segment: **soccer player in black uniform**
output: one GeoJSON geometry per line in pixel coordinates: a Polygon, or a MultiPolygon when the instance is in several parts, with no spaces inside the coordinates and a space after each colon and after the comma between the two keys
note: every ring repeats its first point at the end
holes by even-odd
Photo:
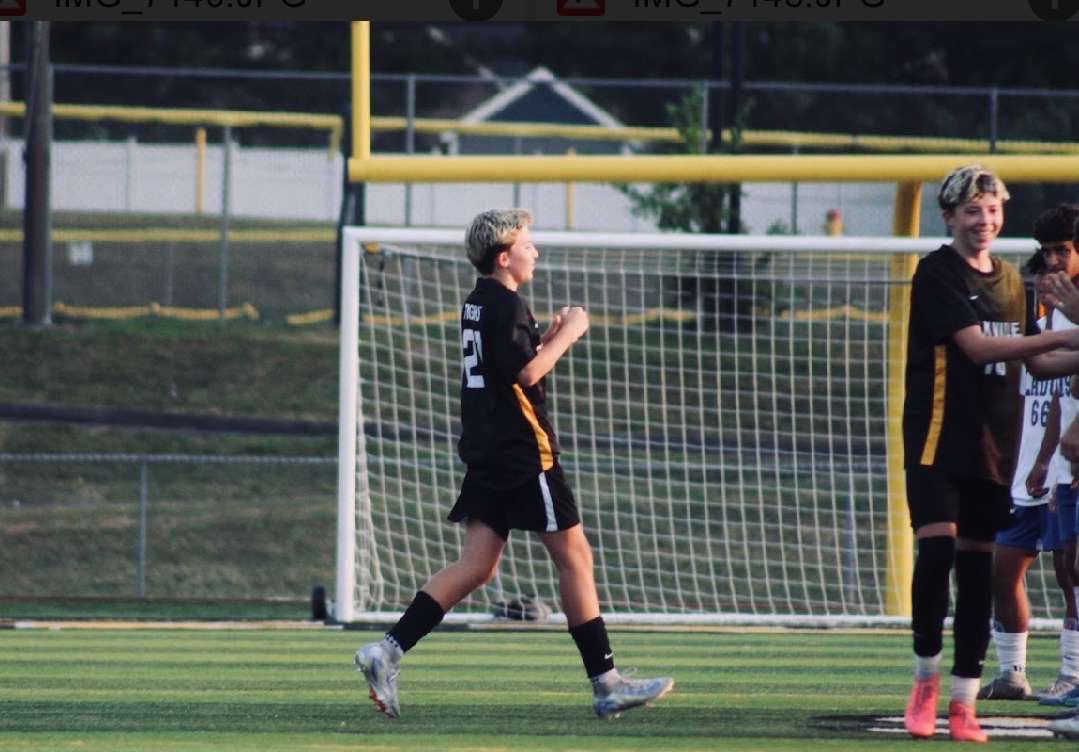
{"type": "Polygon", "coordinates": [[[462,358],[460,456],[467,468],[458,499],[448,518],[465,525],[465,538],[459,559],[430,578],[385,638],[358,649],[354,664],[364,675],[377,709],[390,717],[399,716],[398,679],[400,657],[437,626],[455,604],[494,577],[511,528],[537,532],[558,571],[562,608],[592,684],[594,712],[602,718],[618,717],[623,710],[651,703],[673,688],[672,678],[629,680],[616,671],[594,581],[592,550],[581,525],[576,503],[558,462],[559,444],[546,412],[545,376],[589,326],[587,312],[581,307],[564,307],[543,335],[517,289],[531,280],[539,254],[530,237],[531,213],[521,209],[484,211],[474,219],[466,235],[467,257],[482,275],[463,305],[460,318],[462,358]]]}
{"type": "Polygon", "coordinates": [[[954,623],[955,648],[949,709],[949,729],[952,740],[985,741],[973,709],[990,634],[993,538],[1010,523],[1010,485],[1016,449],[1019,359],[1036,378],[1063,375],[1079,371],[1079,352],[1052,352],[1058,348],[1079,349],[1079,330],[1037,332],[1032,312],[1027,310],[1023,281],[1015,268],[989,252],[1004,222],[1003,204],[1009,194],[1000,178],[976,164],[956,169],[943,180],[937,198],[952,241],[919,261],[912,281],[903,424],[907,496],[918,552],[912,583],[914,686],[905,713],[905,725],[912,737],[931,737],[935,730],[943,625],[949,606],[949,574],[955,566],[957,595],[954,623]]]}

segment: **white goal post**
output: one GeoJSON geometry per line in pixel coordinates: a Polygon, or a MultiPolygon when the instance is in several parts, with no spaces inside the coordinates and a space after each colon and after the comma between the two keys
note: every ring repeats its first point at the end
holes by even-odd
{"type": "MultiPolygon", "coordinates": [[[[943,241],[929,238],[634,234],[533,231],[540,256],[534,280],[521,291],[542,326],[563,304],[585,305],[593,326],[548,377],[549,411],[564,449],[563,462],[595,551],[597,585],[606,621],[650,623],[875,624],[906,623],[885,609],[889,562],[887,385],[898,364],[889,363],[889,294],[910,284],[891,273],[894,254],[925,254],[943,241]]],[[[477,276],[463,254],[463,230],[350,227],[343,234],[341,305],[339,480],[335,616],[341,622],[394,620],[429,575],[456,558],[460,529],[445,521],[464,471],[456,451],[460,364],[459,308],[477,276]]],[[[557,606],[557,577],[534,535],[512,533],[496,580],[460,603],[449,620],[489,620],[493,603],[529,594],[557,606]]],[[[1051,565],[1038,563],[1028,576],[1033,612],[1043,622],[1058,612],[1051,565]]],[[[997,240],[994,251],[1019,264],[1037,248],[1032,240],[997,240]]]]}

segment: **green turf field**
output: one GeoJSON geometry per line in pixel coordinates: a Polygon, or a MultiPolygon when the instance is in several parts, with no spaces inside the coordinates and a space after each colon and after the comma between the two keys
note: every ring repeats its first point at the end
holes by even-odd
{"type": "MultiPolygon", "coordinates": [[[[613,632],[612,640],[620,667],[636,666],[643,675],[670,671],[677,681],[675,692],[655,707],[630,712],[616,721],[600,721],[592,715],[585,680],[571,640],[562,632],[436,632],[407,658],[402,675],[402,718],[391,721],[376,714],[351,663],[352,651],[376,633],[319,630],[163,631],[64,630],[0,631],[0,750],[14,750],[268,750],[796,750],[910,749],[913,743],[904,734],[871,732],[872,718],[900,714],[909,686],[908,636],[904,633],[854,634],[814,631],[771,633],[613,632]]],[[[1037,636],[1031,640],[1031,680],[1046,684],[1055,670],[1057,640],[1037,636]]],[[[980,716],[1053,715],[1035,703],[981,702],[980,716]]],[[[1029,750],[1049,744],[1062,749],[1067,745],[1041,737],[1030,739],[993,738],[993,750],[1029,750]]]]}

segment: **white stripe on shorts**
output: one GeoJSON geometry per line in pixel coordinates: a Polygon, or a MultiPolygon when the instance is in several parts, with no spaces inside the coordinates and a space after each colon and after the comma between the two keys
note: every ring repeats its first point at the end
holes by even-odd
{"type": "Polygon", "coordinates": [[[554,513],[553,502],[546,479],[544,472],[539,473],[539,482],[544,502],[546,521],[546,532],[553,532],[557,531],[557,524],[554,513]]]}

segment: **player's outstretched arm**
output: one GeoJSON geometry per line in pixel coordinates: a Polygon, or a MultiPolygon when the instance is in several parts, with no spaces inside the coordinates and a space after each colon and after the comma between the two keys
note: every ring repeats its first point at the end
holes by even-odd
{"type": "Polygon", "coordinates": [[[1025,363],[1029,371],[1035,376],[1041,378],[1046,378],[1069,375],[1079,373],[1079,328],[1074,328],[1057,332],[1044,332],[1040,337],[1046,334],[1058,334],[1063,338],[1061,346],[1066,349],[1051,351],[1035,356],[1026,358],[1025,363]]]}
{"type": "Polygon", "coordinates": [[[543,345],[532,360],[518,373],[517,380],[521,386],[528,387],[535,385],[551,370],[562,356],[587,330],[589,326],[588,313],[581,307],[571,307],[563,311],[559,328],[543,345]]]}
{"type": "Polygon", "coordinates": [[[957,331],[953,336],[954,341],[968,358],[976,364],[983,364],[1015,360],[1024,360],[1030,372],[1040,378],[1070,374],[1079,371],[1079,353],[1053,353],[1052,351],[1064,348],[1068,350],[1079,350],[1079,328],[1061,331],[1050,330],[1035,335],[1022,337],[995,337],[985,335],[979,325],[974,324],[957,331]]]}

